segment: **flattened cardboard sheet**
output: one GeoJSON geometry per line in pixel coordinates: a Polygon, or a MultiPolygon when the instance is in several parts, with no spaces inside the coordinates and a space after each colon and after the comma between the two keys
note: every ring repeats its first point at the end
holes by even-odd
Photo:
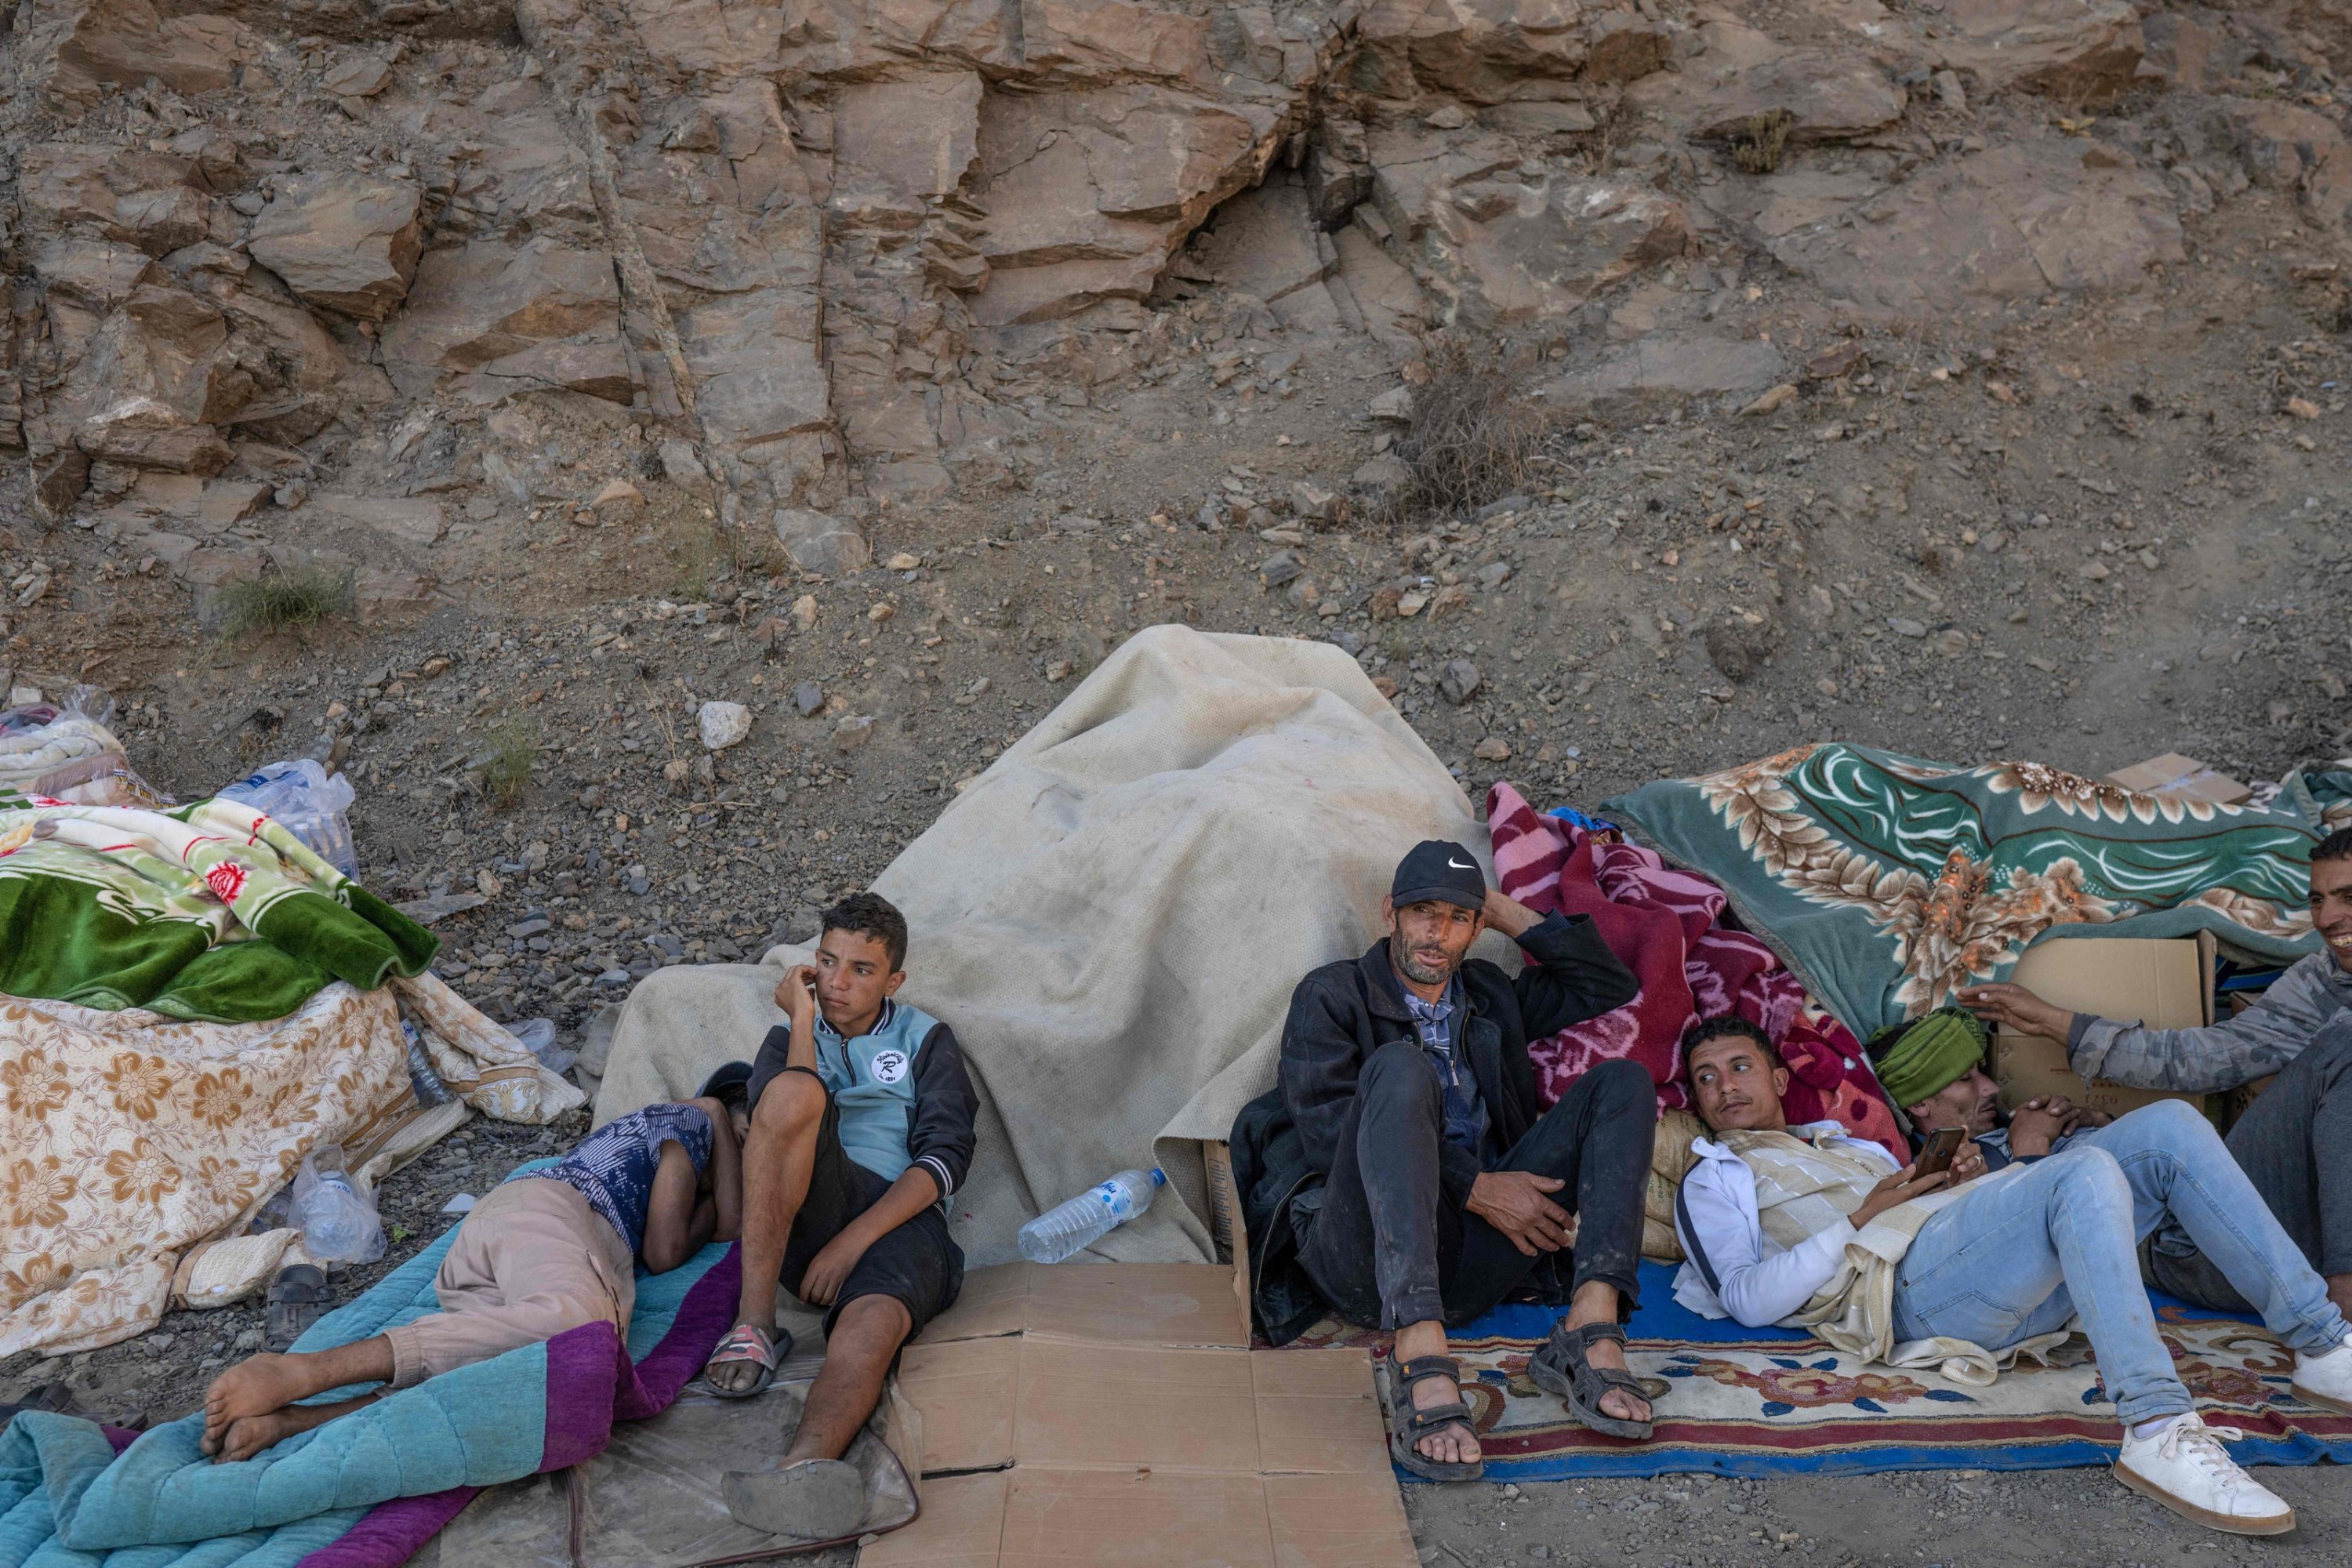
{"type": "Polygon", "coordinates": [[[1203,1265],[1011,1266],[975,1272],[955,1310],[938,1319],[901,1359],[900,1390],[919,1412],[924,1439],[922,1518],[864,1549],[861,1568],[1073,1568],[1078,1564],[1234,1564],[1240,1568],[1412,1568],[1417,1561],[1389,1458],[1369,1354],[1358,1349],[1249,1350],[1231,1269],[1203,1265]]]}
{"type": "MultiPolygon", "coordinates": [[[[2152,1027],[2199,1027],[2212,1022],[2214,938],[2203,932],[2191,939],[2081,938],[2043,941],[2025,952],[2009,978],[2057,1006],[2105,1017],[2137,1020],[2152,1027]]],[[[2115,1116],[2164,1099],[2180,1099],[2203,1106],[2205,1096],[2127,1088],[2100,1079],[2087,1085],[2070,1065],[2064,1041],[2001,1029],[1992,1041],[1991,1068],[2004,1107],[2013,1108],[2033,1098],[2056,1095],[2115,1116]]]]}
{"type": "Polygon", "coordinates": [[[928,1344],[1034,1331],[1132,1344],[1247,1347],[1250,1332],[1230,1268],[1211,1264],[1036,1265],[1024,1262],[982,1269],[968,1275],[955,1307],[929,1323],[917,1343],[928,1344]]]}

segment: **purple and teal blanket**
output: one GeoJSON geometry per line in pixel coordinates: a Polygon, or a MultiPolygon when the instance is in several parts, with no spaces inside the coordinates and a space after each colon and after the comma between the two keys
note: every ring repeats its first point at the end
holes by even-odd
{"type": "MultiPolygon", "coordinates": [[[[738,1290],[738,1251],[714,1243],[679,1269],[641,1279],[626,1344],[602,1322],[435,1378],[281,1444],[247,1462],[215,1465],[200,1455],[201,1413],[134,1436],[78,1418],[27,1411],[0,1434],[0,1568],[395,1568],[486,1487],[581,1463],[604,1448],[615,1424],[664,1411],[698,1371],[730,1321],[738,1290]]],[[[306,1352],[359,1341],[438,1309],[432,1283],[456,1227],[361,1297],[318,1322],[295,1346],[306,1352]]]]}

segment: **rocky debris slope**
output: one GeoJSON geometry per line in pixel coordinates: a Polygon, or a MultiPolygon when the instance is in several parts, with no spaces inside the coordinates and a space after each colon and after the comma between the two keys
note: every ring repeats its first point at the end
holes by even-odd
{"type": "Polygon", "coordinates": [[[1234,6],[1192,0],[488,0],[418,4],[26,0],[7,35],[10,331],[0,349],[0,437],[23,448],[27,501],[199,586],[317,558],[351,566],[370,612],[419,605],[499,577],[499,525],[523,514],[604,527],[624,512],[707,519],[739,560],[767,552],[835,573],[883,511],[1022,486],[1039,432],[1120,383],[1150,384],[1206,301],[1240,333],[1408,354],[1414,331],[1448,324],[1529,339],[1563,362],[1549,395],[1574,407],[1752,397],[1794,374],[1751,310],[1762,279],[1793,286],[1815,332],[1917,331],[2058,298],[2129,293],[2190,258],[2181,222],[2253,185],[2292,203],[2321,244],[2340,247],[2352,219],[2352,159],[2344,131],[2352,16],[2342,0],[2228,12],[2117,0],[1756,1],[1372,0],[1234,6]]]}

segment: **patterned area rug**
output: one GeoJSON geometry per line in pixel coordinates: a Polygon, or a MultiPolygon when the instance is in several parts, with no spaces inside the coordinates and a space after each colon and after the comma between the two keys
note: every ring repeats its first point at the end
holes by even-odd
{"type": "MultiPolygon", "coordinates": [[[[1654,1439],[1641,1445],[1597,1434],[1568,1418],[1559,1400],[1538,1390],[1525,1373],[1554,1315],[1543,1308],[1507,1305],[1449,1338],[1464,1365],[1491,1482],[1704,1472],[1747,1476],[1944,1468],[2018,1469],[2102,1465],[2113,1460],[2120,1432],[2084,1342],[2077,1336],[2049,1367],[2029,1363],[1982,1390],[1949,1383],[1932,1373],[1864,1365],[1797,1331],[1703,1320],[1674,1303],[1670,1266],[1642,1264],[1643,1307],[1628,1327],[1633,1369],[1664,1384],[1654,1439]]],[[[2244,1431],[2232,1452],[2244,1464],[2352,1463],[2352,1418],[2305,1405],[2288,1392],[2294,1355],[2257,1322],[2158,1297],[2158,1321],[2181,1376],[2211,1422],[2244,1431]]],[[[1368,1344],[1384,1355],[1385,1336],[1325,1321],[1297,1342],[1368,1344]]]]}

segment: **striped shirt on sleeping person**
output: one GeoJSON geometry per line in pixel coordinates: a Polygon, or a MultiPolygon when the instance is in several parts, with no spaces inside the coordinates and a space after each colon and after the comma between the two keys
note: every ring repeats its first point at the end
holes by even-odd
{"type": "Polygon", "coordinates": [[[2276,1534],[2294,1528],[2293,1510],[2239,1468],[2224,1445],[2240,1432],[2204,1426],[2148,1313],[2137,1256],[2144,1217],[2230,1262],[2230,1283],[2262,1307],[2265,1325],[2296,1352],[2292,1389],[2299,1399],[2352,1412],[2352,1329],[2206,1119],[2181,1101],[2160,1101],[2076,1135],[2063,1150],[1985,1175],[1982,1158],[1965,1142],[1949,1170],[1926,1173],[1829,1121],[1790,1127],[1781,1106],[1790,1074],[1764,1032],[1733,1016],[1701,1021],[1685,1037],[1684,1058],[1696,1106],[1713,1136],[1693,1141],[1698,1157],[1676,1194],[1676,1229],[1689,1259],[1675,1281],[1676,1300],[1706,1316],[1803,1328],[1843,1353],[1982,1386],[2021,1354],[2042,1355],[2081,1325],[2124,1433],[2115,1474],[2126,1484],[2207,1527],[2237,1533],[2276,1534]]]}

